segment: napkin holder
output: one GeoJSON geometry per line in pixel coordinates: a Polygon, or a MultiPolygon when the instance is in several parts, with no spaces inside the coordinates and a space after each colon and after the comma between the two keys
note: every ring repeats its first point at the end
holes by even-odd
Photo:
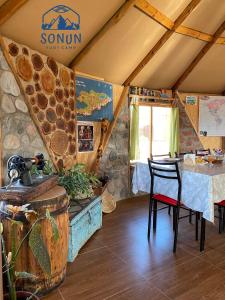
{"type": "Polygon", "coordinates": [[[187,165],[188,165],[192,166],[196,164],[195,157],[196,159],[196,155],[194,154],[185,154],[184,157],[184,164],[187,165]]]}

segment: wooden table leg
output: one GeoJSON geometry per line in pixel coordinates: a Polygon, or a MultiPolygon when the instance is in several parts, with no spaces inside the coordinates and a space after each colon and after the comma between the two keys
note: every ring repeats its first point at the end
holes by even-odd
{"type": "Polygon", "coordinates": [[[205,219],[202,214],[201,221],[201,229],[200,244],[200,251],[204,251],[205,237],[205,219]]]}

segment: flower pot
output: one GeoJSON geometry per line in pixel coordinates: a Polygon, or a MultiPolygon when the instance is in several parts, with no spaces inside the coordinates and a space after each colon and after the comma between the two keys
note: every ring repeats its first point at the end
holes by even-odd
{"type": "MultiPolygon", "coordinates": [[[[25,300],[31,296],[32,294],[32,293],[24,291],[18,291],[16,292],[17,298],[17,300],[25,300]]],[[[34,300],[40,300],[40,298],[38,296],[34,295],[33,295],[31,299],[34,300]]],[[[4,296],[4,300],[10,300],[9,294],[5,294],[4,296]]]]}

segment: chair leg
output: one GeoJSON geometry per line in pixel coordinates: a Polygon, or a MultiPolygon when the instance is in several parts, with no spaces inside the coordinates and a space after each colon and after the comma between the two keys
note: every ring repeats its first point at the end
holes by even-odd
{"type": "Polygon", "coordinates": [[[204,251],[205,239],[205,220],[202,214],[201,221],[201,230],[200,245],[200,251],[204,251]]]}
{"type": "Polygon", "coordinates": [[[190,208],[189,213],[189,222],[191,225],[192,221],[192,210],[190,208]]]}
{"type": "Polygon", "coordinates": [[[222,232],[223,223],[222,210],[221,206],[218,206],[218,210],[219,220],[219,234],[223,233],[222,232]]]}
{"type": "Polygon", "coordinates": [[[171,206],[169,204],[168,211],[168,215],[171,215],[171,206]]]}
{"type": "Polygon", "coordinates": [[[157,219],[157,200],[154,200],[153,205],[153,231],[155,232],[156,231],[157,219]]]}
{"type": "Polygon", "coordinates": [[[175,225],[174,236],[174,240],[173,251],[175,254],[177,246],[178,228],[179,212],[179,207],[176,207],[174,211],[175,211],[175,225]]]}
{"type": "Polygon", "coordinates": [[[148,224],[148,233],[147,237],[148,235],[148,241],[150,238],[151,224],[152,211],[152,207],[153,201],[150,196],[149,203],[149,209],[148,224]]]}
{"type": "Polygon", "coordinates": [[[222,222],[223,224],[222,229],[224,233],[225,227],[225,207],[223,207],[223,221],[222,222]]]}
{"type": "Polygon", "coordinates": [[[176,207],[173,207],[173,231],[175,231],[175,217],[176,211],[175,213],[176,207]]]}
{"type": "Polygon", "coordinates": [[[198,224],[199,216],[199,212],[196,212],[196,216],[195,231],[195,238],[197,242],[198,240],[198,224]]]}

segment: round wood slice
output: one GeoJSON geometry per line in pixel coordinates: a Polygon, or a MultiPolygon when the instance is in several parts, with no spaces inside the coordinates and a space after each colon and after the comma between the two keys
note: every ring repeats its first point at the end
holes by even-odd
{"type": "Polygon", "coordinates": [[[51,124],[49,122],[45,121],[42,125],[41,127],[43,134],[47,135],[51,133],[51,124]]]}
{"type": "Polygon", "coordinates": [[[42,93],[38,93],[36,97],[38,107],[42,109],[46,109],[46,108],[48,104],[48,100],[46,96],[42,93]]]}
{"type": "Polygon", "coordinates": [[[66,87],[64,90],[64,94],[66,98],[69,98],[69,91],[66,87]]]}
{"type": "Polygon", "coordinates": [[[63,90],[61,89],[56,89],[55,91],[55,95],[58,102],[62,102],[63,100],[63,90]]]}
{"type": "Polygon", "coordinates": [[[31,85],[27,85],[26,90],[25,88],[25,93],[28,95],[33,95],[34,93],[34,87],[31,85]]]}
{"type": "Polygon", "coordinates": [[[76,152],[76,145],[74,144],[70,144],[69,149],[69,154],[72,155],[76,152]]]}
{"type": "Polygon", "coordinates": [[[60,79],[62,83],[62,84],[65,88],[69,85],[70,81],[70,75],[68,71],[64,68],[61,68],[60,71],[60,79]]]}
{"type": "Polygon", "coordinates": [[[49,100],[49,102],[50,106],[54,107],[56,104],[56,100],[54,96],[51,96],[49,100]]]}
{"type": "Polygon", "coordinates": [[[62,116],[64,112],[64,108],[62,104],[57,104],[56,109],[57,116],[62,116]]]}
{"type": "Polygon", "coordinates": [[[12,56],[17,56],[19,52],[19,50],[18,46],[14,43],[10,43],[8,46],[9,50],[9,54],[12,56]]]}
{"type": "Polygon", "coordinates": [[[39,108],[36,106],[33,107],[33,111],[36,115],[39,111],[39,108]]]}
{"type": "Polygon", "coordinates": [[[33,105],[37,104],[36,103],[36,99],[33,97],[30,98],[30,103],[33,105]]]}
{"type": "Polygon", "coordinates": [[[44,112],[40,111],[39,113],[38,111],[37,117],[39,121],[39,122],[43,122],[45,118],[45,116],[44,112]]]}
{"type": "Polygon", "coordinates": [[[37,92],[41,91],[41,87],[39,83],[35,83],[35,89],[37,92]]]}
{"type": "Polygon", "coordinates": [[[59,159],[57,163],[58,169],[61,170],[64,168],[64,164],[62,159],[59,159]]]}
{"type": "Polygon", "coordinates": [[[62,119],[57,119],[56,121],[56,125],[58,129],[60,129],[65,130],[65,121],[62,119]]]}
{"type": "Polygon", "coordinates": [[[23,55],[19,55],[16,59],[16,64],[17,72],[21,78],[25,81],[30,81],[32,78],[33,74],[32,67],[28,59],[23,55]]]}
{"type": "Polygon", "coordinates": [[[25,47],[22,48],[22,53],[25,55],[29,56],[29,52],[27,48],[25,47]]]}
{"type": "Polygon", "coordinates": [[[51,137],[50,147],[54,153],[58,155],[64,155],[68,147],[69,142],[67,134],[63,131],[62,130],[58,130],[54,132],[51,137]]]}
{"type": "Polygon", "coordinates": [[[64,117],[66,121],[70,120],[71,114],[70,110],[67,108],[66,108],[64,112],[64,117]]]}
{"type": "Polygon", "coordinates": [[[67,123],[67,128],[69,133],[71,133],[71,134],[75,132],[75,121],[71,120],[67,123]]]}
{"type": "Polygon", "coordinates": [[[38,73],[36,71],[33,76],[33,80],[36,82],[39,81],[40,77],[38,73]]]}
{"type": "Polygon", "coordinates": [[[51,72],[46,69],[44,69],[41,73],[40,77],[41,79],[41,83],[43,88],[46,93],[51,94],[52,94],[55,88],[55,80],[51,72]]]}
{"type": "Polygon", "coordinates": [[[48,108],[46,112],[46,116],[47,120],[51,123],[55,123],[55,122],[57,118],[55,111],[51,108],[48,108]]]}
{"type": "Polygon", "coordinates": [[[47,64],[49,68],[50,68],[52,72],[55,76],[56,78],[58,74],[58,66],[56,62],[53,58],[49,57],[47,59],[47,64]]]}
{"type": "Polygon", "coordinates": [[[72,112],[75,108],[75,103],[74,99],[69,99],[69,107],[72,112]]]}
{"type": "Polygon", "coordinates": [[[43,60],[42,59],[40,55],[38,54],[34,54],[31,56],[32,64],[33,62],[33,66],[36,71],[40,71],[44,66],[43,60]]]}

